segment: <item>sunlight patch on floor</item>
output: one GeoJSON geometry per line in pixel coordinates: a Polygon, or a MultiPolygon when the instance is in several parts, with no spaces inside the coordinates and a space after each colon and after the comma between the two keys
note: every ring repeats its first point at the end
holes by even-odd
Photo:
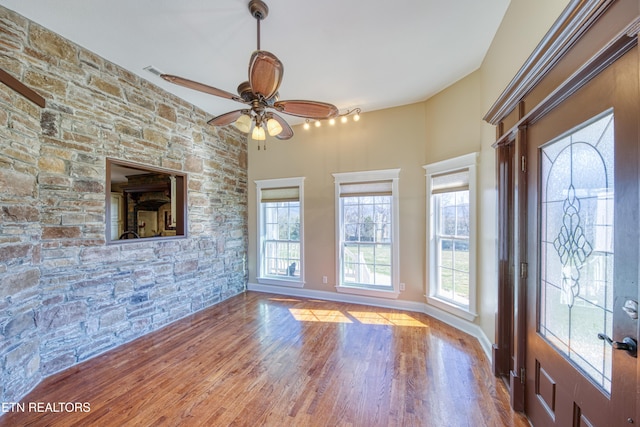
{"type": "Polygon", "coordinates": [[[349,311],[348,314],[352,316],[360,322],[364,324],[372,324],[396,326],[424,327],[428,327],[426,324],[405,313],[394,313],[372,312],[363,312],[349,311]]]}
{"type": "Polygon", "coordinates": [[[309,309],[302,309],[290,308],[289,310],[295,319],[299,321],[323,322],[338,323],[354,323],[344,314],[337,310],[309,309]]]}
{"type": "Polygon", "coordinates": [[[277,298],[273,297],[268,299],[269,301],[286,302],[300,302],[300,300],[292,298],[279,297],[277,298]]]}
{"type": "Polygon", "coordinates": [[[352,323],[357,322],[370,325],[404,326],[425,328],[429,326],[408,314],[402,313],[368,312],[369,311],[352,311],[342,312],[338,310],[316,309],[290,308],[289,310],[295,320],[302,322],[319,322],[342,323],[352,323]]]}

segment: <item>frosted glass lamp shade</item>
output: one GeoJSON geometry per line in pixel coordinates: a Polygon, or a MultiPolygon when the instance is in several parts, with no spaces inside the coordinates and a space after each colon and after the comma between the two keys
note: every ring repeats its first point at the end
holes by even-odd
{"type": "Polygon", "coordinates": [[[256,126],[253,130],[252,135],[252,139],[260,141],[262,141],[266,139],[266,137],[264,129],[260,126],[256,126]]]}
{"type": "Polygon", "coordinates": [[[267,130],[270,136],[275,136],[281,133],[283,129],[279,122],[272,118],[267,120],[267,130]]]}
{"type": "Polygon", "coordinates": [[[238,118],[234,123],[234,126],[242,132],[247,133],[248,133],[251,128],[252,122],[252,120],[250,116],[246,114],[244,114],[238,118]]]}

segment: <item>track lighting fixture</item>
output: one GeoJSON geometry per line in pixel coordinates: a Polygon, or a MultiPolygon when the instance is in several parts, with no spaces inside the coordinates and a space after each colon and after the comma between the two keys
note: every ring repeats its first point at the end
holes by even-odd
{"type": "MultiPolygon", "coordinates": [[[[356,122],[360,120],[360,116],[361,110],[360,108],[356,108],[348,110],[344,113],[336,115],[340,120],[341,123],[348,123],[348,117],[352,115],[354,121],[356,122]]],[[[306,119],[303,127],[305,130],[309,130],[311,121],[310,119],[306,119]]],[[[321,121],[319,120],[313,120],[315,127],[321,127],[321,121]]],[[[332,117],[328,120],[330,125],[335,125],[336,119],[332,117]]]]}

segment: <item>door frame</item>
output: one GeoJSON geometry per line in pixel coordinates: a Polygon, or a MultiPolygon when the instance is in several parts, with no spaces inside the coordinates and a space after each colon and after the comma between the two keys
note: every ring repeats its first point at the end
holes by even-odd
{"type": "MultiPolygon", "coordinates": [[[[494,375],[508,379],[512,407],[518,411],[526,411],[524,400],[527,324],[527,310],[536,309],[527,305],[527,232],[526,129],[579,89],[623,55],[638,45],[640,29],[640,1],[590,0],[572,0],[510,83],[483,118],[487,122],[496,126],[496,160],[498,169],[502,160],[500,150],[507,145],[512,145],[512,186],[498,185],[498,200],[510,200],[498,206],[499,239],[507,238],[512,242],[499,242],[498,310],[496,316],[496,343],[493,347],[494,375]],[[511,195],[502,195],[499,191],[510,191],[511,195]]],[[[497,168],[497,180],[501,176],[497,168]]]]}
{"type": "Polygon", "coordinates": [[[498,256],[499,261],[498,278],[498,308],[496,318],[496,342],[493,346],[493,363],[494,375],[504,379],[509,389],[511,406],[515,410],[521,412],[525,410],[524,402],[525,382],[526,320],[527,286],[527,207],[526,126],[520,126],[512,136],[496,147],[497,153],[498,199],[498,237],[499,241],[498,256]]]}

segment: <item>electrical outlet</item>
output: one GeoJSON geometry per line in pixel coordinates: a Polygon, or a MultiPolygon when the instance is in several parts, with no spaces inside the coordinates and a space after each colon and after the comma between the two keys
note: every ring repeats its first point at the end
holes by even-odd
{"type": "Polygon", "coordinates": [[[322,282],[323,284],[327,284],[328,283],[328,279],[327,276],[322,276],[322,282]]]}
{"type": "Polygon", "coordinates": [[[399,286],[400,291],[405,291],[405,283],[400,283],[399,286]]]}

